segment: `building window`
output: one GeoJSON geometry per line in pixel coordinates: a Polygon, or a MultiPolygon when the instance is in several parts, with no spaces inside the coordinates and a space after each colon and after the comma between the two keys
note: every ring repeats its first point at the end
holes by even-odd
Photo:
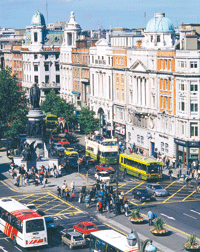
{"type": "Polygon", "coordinates": [[[39,57],[38,56],[37,54],[34,54],[34,58],[35,60],[39,57]]]}
{"type": "Polygon", "coordinates": [[[38,76],[34,76],[34,81],[37,85],[38,83],[38,76]]]}
{"type": "Polygon", "coordinates": [[[160,42],[160,35],[157,35],[157,42],[160,42]]]}
{"type": "Polygon", "coordinates": [[[117,72],[116,77],[116,83],[119,83],[119,74],[117,72]]]}
{"type": "Polygon", "coordinates": [[[164,144],[165,143],[161,142],[161,151],[164,151],[164,144]]]}
{"type": "Polygon", "coordinates": [[[193,91],[197,92],[198,90],[198,85],[196,84],[191,84],[190,87],[190,91],[192,91],[195,92],[193,91]]]}
{"type": "Polygon", "coordinates": [[[192,61],[194,62],[190,62],[190,68],[197,68],[197,61],[192,61]]]}
{"type": "Polygon", "coordinates": [[[48,54],[45,54],[45,60],[49,59],[48,58],[48,54]]]}
{"type": "Polygon", "coordinates": [[[38,41],[37,32],[35,32],[34,35],[34,42],[37,42],[38,41]]]}
{"type": "Polygon", "coordinates": [[[55,58],[58,59],[59,59],[59,54],[55,54],[55,58]]]}
{"type": "Polygon", "coordinates": [[[184,91],[185,89],[184,81],[181,81],[180,84],[179,89],[180,91],[184,91]]]}
{"type": "Polygon", "coordinates": [[[56,83],[60,83],[60,75],[56,75],[56,83]]]}
{"type": "Polygon", "coordinates": [[[38,71],[38,65],[34,65],[34,71],[38,71]]]}
{"type": "Polygon", "coordinates": [[[48,84],[49,82],[49,75],[46,75],[45,78],[45,83],[48,84]]]}
{"type": "Polygon", "coordinates": [[[124,84],[124,75],[122,73],[121,78],[121,83],[124,84]]]}
{"type": "Polygon", "coordinates": [[[196,103],[191,103],[191,112],[198,112],[198,104],[196,103]]]}
{"type": "Polygon", "coordinates": [[[140,143],[140,135],[137,135],[137,142],[140,143]]]}
{"type": "Polygon", "coordinates": [[[141,136],[141,143],[144,144],[144,136],[141,136]]]}
{"type": "Polygon", "coordinates": [[[167,143],[165,143],[165,152],[168,153],[168,147],[169,147],[167,143]]]}
{"type": "Polygon", "coordinates": [[[47,64],[45,64],[45,71],[49,71],[49,65],[47,64]]]}
{"type": "Polygon", "coordinates": [[[94,56],[92,56],[92,63],[94,63],[94,56]]]}
{"type": "Polygon", "coordinates": [[[58,71],[59,71],[59,64],[55,64],[55,70],[58,71]]]}
{"type": "Polygon", "coordinates": [[[108,63],[110,66],[110,57],[108,57],[108,63]]]}
{"type": "Polygon", "coordinates": [[[124,103],[124,89],[121,89],[121,99],[124,103]]]}
{"type": "Polygon", "coordinates": [[[119,100],[119,88],[116,88],[116,99],[119,100]]]}
{"type": "Polygon", "coordinates": [[[153,36],[151,34],[151,42],[153,42],[153,36]]]}
{"type": "Polygon", "coordinates": [[[191,137],[194,136],[198,136],[198,124],[196,123],[191,123],[190,126],[190,133],[191,137]]]}
{"type": "Polygon", "coordinates": [[[181,101],[180,104],[180,109],[181,111],[185,111],[185,102],[181,101]]]}

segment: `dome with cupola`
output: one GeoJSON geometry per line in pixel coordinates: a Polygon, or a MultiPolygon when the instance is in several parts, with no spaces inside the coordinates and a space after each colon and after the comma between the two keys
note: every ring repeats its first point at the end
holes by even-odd
{"type": "Polygon", "coordinates": [[[154,18],[150,19],[150,20],[147,24],[146,28],[146,32],[174,32],[174,28],[172,23],[169,19],[165,17],[165,13],[155,13],[154,16],[154,18]]]}
{"type": "Polygon", "coordinates": [[[46,24],[45,25],[45,20],[43,14],[42,14],[38,11],[33,15],[31,25],[36,26],[45,26],[46,24]]]}

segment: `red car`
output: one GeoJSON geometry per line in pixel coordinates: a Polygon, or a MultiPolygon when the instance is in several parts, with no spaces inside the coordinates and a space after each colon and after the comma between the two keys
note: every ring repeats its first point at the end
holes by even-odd
{"type": "Polygon", "coordinates": [[[98,227],[93,223],[88,221],[84,222],[82,222],[78,224],[73,226],[74,230],[74,232],[78,231],[78,232],[82,233],[83,237],[85,238],[85,237],[90,235],[90,233],[95,231],[99,231],[98,227]]]}
{"type": "Polygon", "coordinates": [[[88,155],[83,155],[79,158],[79,162],[81,162],[78,164],[83,165],[88,165],[86,164],[90,165],[94,165],[95,164],[95,160],[94,160],[88,155]]]}
{"type": "Polygon", "coordinates": [[[101,163],[95,166],[95,167],[98,171],[113,172],[116,170],[107,163],[101,163]]]}
{"type": "Polygon", "coordinates": [[[62,138],[64,139],[61,139],[57,142],[63,145],[63,147],[71,145],[70,144],[70,142],[66,139],[62,138]]]}

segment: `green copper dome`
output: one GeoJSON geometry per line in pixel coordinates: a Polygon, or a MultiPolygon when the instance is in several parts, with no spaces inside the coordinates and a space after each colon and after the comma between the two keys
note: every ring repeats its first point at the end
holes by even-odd
{"type": "Polygon", "coordinates": [[[146,28],[146,32],[163,32],[174,31],[174,28],[172,23],[169,19],[165,17],[165,13],[155,13],[154,16],[154,18],[150,19],[150,20],[147,24],[146,28]]]}
{"type": "Polygon", "coordinates": [[[31,25],[41,26],[45,26],[46,24],[45,25],[45,20],[43,14],[42,14],[38,11],[33,15],[31,25]]]}

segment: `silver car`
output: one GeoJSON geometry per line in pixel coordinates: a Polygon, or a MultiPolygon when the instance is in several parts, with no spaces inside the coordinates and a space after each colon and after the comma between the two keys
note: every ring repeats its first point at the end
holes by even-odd
{"type": "Polygon", "coordinates": [[[70,249],[73,249],[75,247],[81,246],[80,247],[86,246],[86,241],[83,237],[79,232],[69,232],[67,233],[66,234],[62,236],[62,243],[64,243],[68,245],[70,249]]]}
{"type": "Polygon", "coordinates": [[[168,196],[169,194],[169,192],[167,190],[163,189],[164,188],[160,185],[155,183],[156,184],[150,183],[152,184],[147,184],[146,188],[150,194],[154,195],[155,196],[168,196]]]}

